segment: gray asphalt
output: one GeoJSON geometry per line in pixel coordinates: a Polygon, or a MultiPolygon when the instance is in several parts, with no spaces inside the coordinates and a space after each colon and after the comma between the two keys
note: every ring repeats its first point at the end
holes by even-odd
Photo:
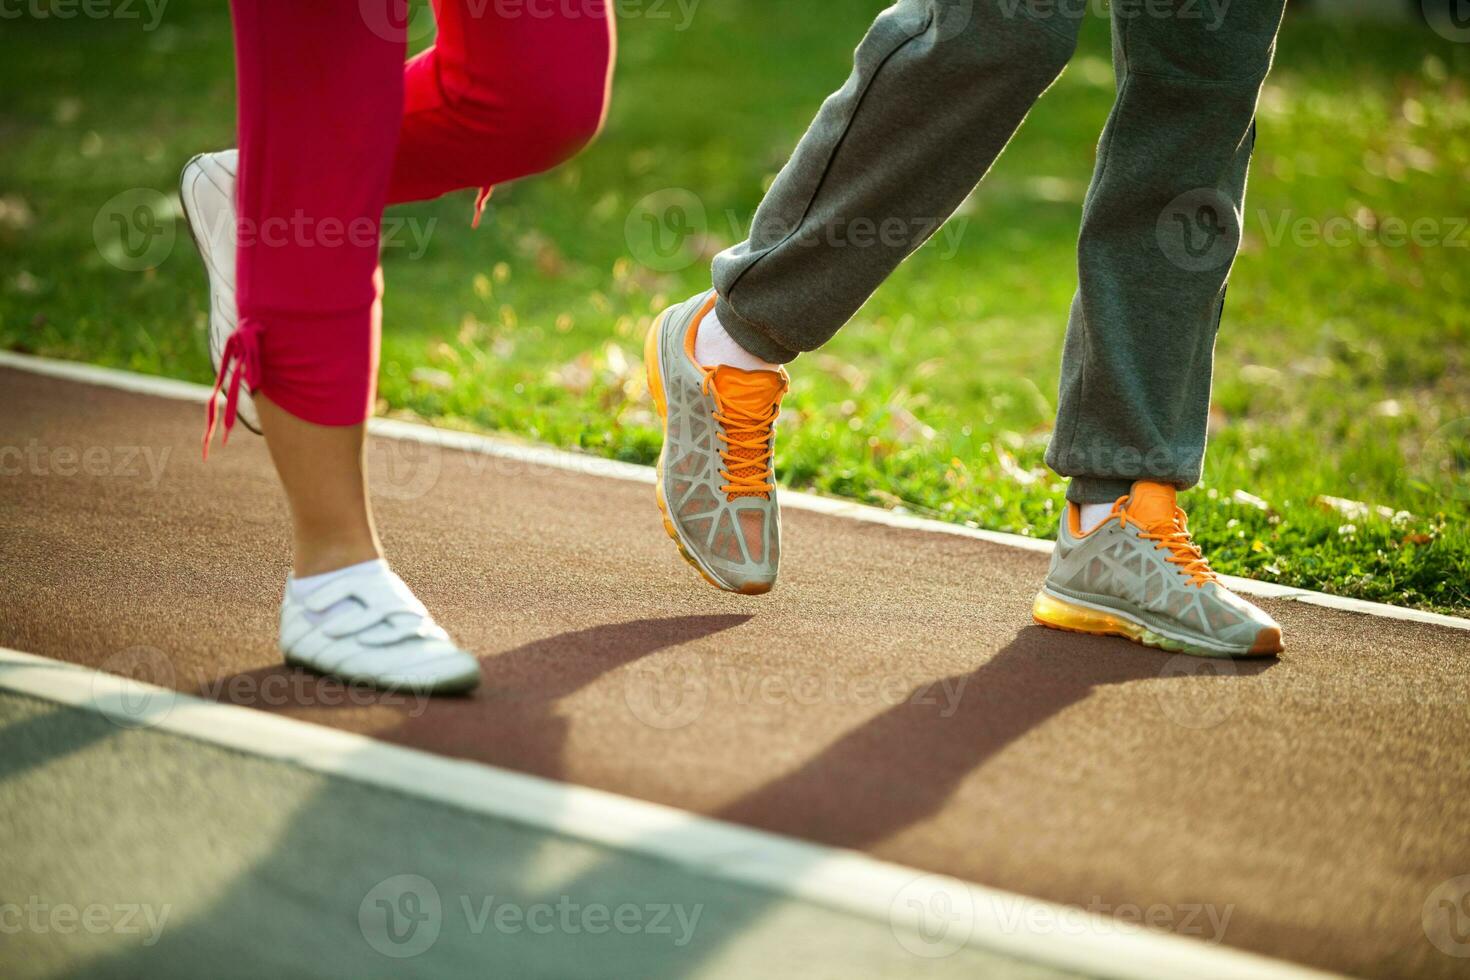
{"type": "Polygon", "coordinates": [[[151,730],[124,729],[93,713],[0,691],[0,832],[5,842],[0,864],[0,972],[9,977],[359,977],[401,975],[444,977],[991,977],[1040,980],[1064,975],[964,948],[942,957],[915,956],[888,925],[690,874],[669,865],[151,730]]]}

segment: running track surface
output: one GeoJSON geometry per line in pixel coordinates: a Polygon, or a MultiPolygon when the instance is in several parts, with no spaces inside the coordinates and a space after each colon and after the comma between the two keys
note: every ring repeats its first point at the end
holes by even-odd
{"type": "Polygon", "coordinates": [[[0,369],[0,446],[13,447],[0,482],[0,645],[105,669],[135,647],[162,652],[177,688],[431,751],[603,789],[1095,911],[1160,906],[1175,930],[1226,944],[1321,968],[1372,976],[1466,976],[1470,960],[1444,954],[1427,939],[1422,916],[1436,886],[1470,869],[1470,633],[1278,601],[1263,602],[1285,627],[1289,651],[1278,660],[1223,665],[1031,626],[1028,612],[1046,557],[996,544],[788,511],[782,584],[765,598],[729,597],[706,586],[674,553],[646,485],[374,438],[370,452],[381,533],[395,566],[455,637],[483,655],[485,685],[475,697],[420,702],[356,697],[282,667],[274,646],[276,608],[289,557],[285,513],[262,441],[242,429],[201,463],[201,407],[0,369]]]}

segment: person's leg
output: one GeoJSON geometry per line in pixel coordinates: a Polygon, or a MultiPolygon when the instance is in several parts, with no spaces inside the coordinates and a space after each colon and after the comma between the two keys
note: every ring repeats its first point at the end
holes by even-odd
{"type": "MultiPolygon", "coordinates": [[[[370,253],[342,256],[341,280],[358,284],[375,259],[382,204],[427,199],[468,187],[483,187],[542,171],[572,156],[594,136],[604,118],[613,53],[613,22],[606,10],[590,4],[577,7],[576,15],[496,17],[491,8],[474,8],[460,0],[440,0],[435,4],[438,29],[435,45],[403,66],[400,26],[385,21],[368,24],[353,10],[356,32],[369,52],[395,51],[392,71],[379,64],[376,95],[352,85],[373,125],[363,127],[358,145],[329,134],[339,154],[327,161],[349,200],[309,214],[356,214],[359,228],[366,228],[361,215],[371,215],[370,253]],[[380,148],[394,145],[387,135],[392,119],[382,106],[404,104],[390,169],[380,148]],[[360,152],[378,148],[367,167],[362,166],[360,152]]],[[[262,407],[262,423],[291,502],[296,533],[295,574],[307,575],[380,557],[362,474],[364,426],[341,421],[370,414],[379,327],[374,301],[371,319],[347,328],[353,336],[329,338],[325,356],[301,372],[325,380],[304,386],[312,393],[350,392],[318,405],[304,405],[297,378],[282,379],[280,357],[267,360],[263,402],[276,403],[271,389],[285,395],[285,410],[262,407]]]]}
{"type": "Polygon", "coordinates": [[[593,136],[604,114],[612,51],[612,23],[605,11],[579,7],[578,16],[498,18],[453,0],[438,4],[439,34],[435,46],[404,66],[402,23],[369,18],[355,6],[290,13],[291,30],[278,29],[271,3],[237,3],[236,18],[240,49],[241,175],[238,183],[240,352],[242,381],[259,390],[263,426],[294,513],[296,575],[307,575],[379,557],[362,471],[363,421],[371,411],[377,355],[379,285],[374,282],[380,218],[385,202],[431,198],[452,190],[488,185],[542,170],[568,157],[593,136]],[[254,357],[258,377],[244,377],[254,357]]]}
{"type": "Polygon", "coordinates": [[[1079,19],[1050,9],[1051,17],[1028,16],[1029,5],[993,0],[902,0],[879,16],[858,48],[848,82],[826,101],[756,212],[750,239],[720,254],[713,262],[714,290],[665,311],[651,330],[645,353],[651,389],[665,427],[657,494],[666,529],[689,562],[712,584],[732,592],[759,593],[770,589],[778,573],[780,534],[772,459],[774,422],[788,382],[784,371],[769,369],[827,341],[896,267],[946,220],[983,176],[1041,93],[1059,74],[1075,48],[1079,19]],[[757,361],[721,356],[727,338],[757,361]]]}
{"type": "MultiPolygon", "coordinates": [[[[372,30],[358,5],[294,4],[279,0],[235,0],[240,149],[236,179],[221,199],[234,205],[237,248],[233,283],[239,323],[219,353],[219,383],[226,385],[225,426],[227,437],[242,384],[249,387],[293,517],[293,570],[283,593],[279,644],[286,660],[351,681],[437,692],[469,690],[479,682],[478,661],[455,645],[382,559],[368,508],[363,462],[365,420],[371,410],[376,370],[381,280],[376,276],[379,229],[401,115],[403,43],[372,30]]],[[[189,205],[210,189],[190,181],[186,169],[190,221],[200,213],[189,205]]],[[[209,167],[213,191],[232,171],[209,167]]],[[[211,399],[205,445],[213,428],[215,404],[211,399]]]]}
{"type": "MultiPolygon", "coordinates": [[[[242,383],[256,395],[264,432],[292,509],[295,569],[283,603],[281,644],[289,660],[355,679],[441,690],[465,689],[478,681],[478,663],[454,645],[381,558],[364,484],[364,426],[373,402],[382,283],[375,275],[382,209],[388,199],[409,200],[516,177],[550,166],[590,139],[603,117],[611,52],[611,23],[600,9],[525,30],[457,5],[439,10],[444,24],[435,50],[403,66],[404,24],[393,20],[394,4],[296,11],[281,4],[236,0],[235,13],[239,71],[241,147],[238,169],[231,153],[191,162],[183,181],[186,211],[194,228],[205,214],[235,214],[238,250],[232,275],[215,268],[228,249],[215,248],[211,233],[202,242],[216,303],[238,296],[238,326],[216,352],[228,436],[242,383]],[[564,56],[575,66],[557,78],[552,70],[564,56]]],[[[212,333],[235,318],[211,315],[212,333]]],[[[215,422],[212,400],[205,448],[215,422]]]]}
{"type": "Polygon", "coordinates": [[[1040,5],[993,0],[901,0],[879,16],[855,53],[854,70],[843,87],[828,98],[756,211],[749,239],[718,255],[712,264],[717,318],[741,347],[771,362],[786,362],[827,342],[901,262],[936,231],[980,181],[1038,98],[1057,77],[1074,52],[1081,12],[1040,5]]]}
{"type": "Polygon", "coordinates": [[[462,0],[435,0],[438,33],[435,45],[407,63],[403,122],[388,193],[389,203],[426,199],[469,186],[488,190],[494,185],[548,169],[570,158],[595,136],[605,117],[614,60],[615,28],[611,12],[602,0],[563,4],[515,6],[500,14],[496,5],[473,4],[462,0]]]}
{"type": "Polygon", "coordinates": [[[279,0],[236,0],[233,6],[237,46],[240,160],[236,197],[238,250],[236,262],[239,324],[223,366],[255,391],[268,442],[294,516],[294,572],[307,575],[380,557],[363,489],[363,424],[371,408],[377,359],[377,258],[379,219],[383,210],[402,104],[402,43],[373,32],[356,5],[293,4],[279,0]]]}
{"type": "MultiPolygon", "coordinates": [[[[595,136],[605,116],[614,50],[614,22],[601,4],[582,4],[570,15],[565,7],[554,16],[495,17],[491,8],[475,8],[459,0],[436,0],[436,44],[402,67],[404,109],[385,197],[388,203],[428,199],[469,187],[486,187],[548,169],[572,156],[595,136]]],[[[275,463],[291,496],[296,545],[295,573],[304,576],[380,557],[363,475],[364,426],[316,426],[272,405],[266,397],[261,418],[275,463]]],[[[391,36],[397,29],[383,21],[379,34],[391,36]]],[[[375,314],[371,334],[379,333],[375,314]]]]}
{"type": "Polygon", "coordinates": [[[293,532],[293,575],[300,579],[382,557],[369,506],[364,469],[365,425],[325,426],[307,422],[276,406],[266,397],[256,402],[271,457],[289,500],[293,532]]]}
{"type": "Polygon", "coordinates": [[[1186,0],[1171,0],[1163,6],[1128,3],[1114,6],[1114,58],[1119,92],[1100,141],[1095,171],[1085,200],[1078,252],[1079,287],[1072,306],[1064,350],[1057,425],[1046,462],[1071,481],[1068,499],[1082,503],[1113,502],[1141,478],[1188,488],[1199,480],[1204,455],[1215,337],[1224,303],[1226,280],[1238,245],[1248,164],[1255,139],[1254,115],[1258,94],[1271,62],[1284,0],[1231,4],[1218,10],[1186,0]]]}
{"type": "MultiPolygon", "coordinates": [[[[549,13],[505,15],[458,0],[435,0],[439,29],[435,45],[402,67],[404,87],[398,140],[387,191],[376,195],[390,203],[427,199],[462,188],[482,188],[549,168],[572,155],[595,135],[605,115],[615,42],[611,14],[599,0],[549,13]]],[[[311,187],[322,172],[292,171],[270,183],[298,190],[272,194],[279,214],[248,214],[240,209],[239,162],[236,150],[196,156],[185,170],[181,191],[186,214],[204,255],[212,289],[211,352],[225,392],[225,432],[267,372],[292,401],[318,393],[297,415],[352,417],[358,405],[371,401],[371,370],[363,372],[357,362],[332,358],[333,343],[311,344],[308,329],[271,339],[276,347],[297,336],[301,343],[274,353],[268,373],[262,366],[258,324],[235,341],[227,359],[223,352],[237,330],[237,305],[277,306],[270,317],[282,321],[293,314],[281,311],[292,296],[310,292],[320,267],[297,267],[295,249],[345,237],[346,253],[316,253],[336,260],[340,276],[360,281],[364,256],[377,253],[378,210],[365,210],[349,221],[287,205],[333,197],[311,187]],[[237,237],[250,237],[255,246],[243,260],[259,268],[250,278],[259,297],[236,304],[237,237]],[[360,386],[368,379],[366,397],[335,398],[342,386],[360,386]],[[281,367],[299,368],[286,377],[281,367]]],[[[350,200],[381,184],[381,167],[359,168],[355,145],[316,125],[308,112],[285,116],[288,132],[272,144],[281,147],[316,137],[341,148],[331,180],[350,200]]],[[[241,59],[241,125],[261,131],[267,110],[295,91],[293,76],[261,58],[241,59]]],[[[386,1],[362,6],[351,36],[373,49],[402,51],[408,27],[386,1]]],[[[237,14],[240,47],[259,45],[259,24],[274,12],[255,3],[237,14]]],[[[373,125],[361,130],[361,145],[382,148],[393,118],[378,106],[373,125]]],[[[374,108],[364,91],[354,91],[359,105],[374,108]]],[[[397,98],[383,94],[384,106],[397,98]]]]}
{"type": "Polygon", "coordinates": [[[1270,65],[1284,0],[1212,8],[1182,1],[1161,5],[1114,4],[1114,58],[1119,91],[1102,137],[1079,240],[1079,288],[1073,303],[1063,357],[1059,417],[1046,462],[1071,480],[1056,551],[1032,614],[1041,625],[1086,632],[1116,634],[1162,648],[1212,656],[1270,655],[1282,650],[1281,629],[1270,616],[1224,588],[1191,538],[1175,495],[1201,477],[1214,347],[1229,268],[1237,249],[1258,92],[1270,65]],[[1107,511],[1100,523],[1084,517],[1086,506],[1107,511]]]}
{"type": "MultiPolygon", "coordinates": [[[[577,7],[575,15],[496,17],[490,8],[474,8],[460,0],[437,0],[435,7],[438,29],[435,45],[402,67],[404,110],[385,197],[388,203],[428,199],[469,187],[485,187],[542,171],[571,157],[594,137],[604,118],[613,60],[614,26],[609,12],[594,3],[577,7]]],[[[277,468],[292,500],[297,576],[308,575],[380,557],[362,469],[364,426],[315,425],[270,405],[267,395],[261,417],[277,468]]],[[[364,377],[371,379],[376,365],[376,343],[372,363],[364,377]]],[[[375,305],[371,336],[379,334],[375,305]]],[[[391,37],[397,29],[389,25],[378,34],[391,37]]]]}

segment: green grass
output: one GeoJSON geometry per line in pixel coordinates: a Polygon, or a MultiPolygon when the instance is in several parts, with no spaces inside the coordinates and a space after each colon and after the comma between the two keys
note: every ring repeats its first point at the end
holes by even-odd
{"type": "MultiPolygon", "coordinates": [[[[1289,20],[1262,106],[1244,249],[1234,272],[1220,345],[1205,483],[1186,497],[1197,533],[1221,570],[1364,598],[1470,614],[1470,545],[1466,439],[1470,425],[1470,231],[1456,230],[1470,209],[1470,48],[1409,27],[1289,20]],[[1289,222],[1346,218],[1352,231],[1340,246],[1275,233],[1289,222]],[[1394,246],[1373,237],[1394,220],[1427,219],[1437,241],[1394,246]],[[1402,515],[1353,517],[1313,503],[1324,495],[1361,501],[1402,515]]],[[[638,362],[642,333],[661,306],[707,286],[707,254],[739,237],[763,190],[826,93],[838,85],[878,0],[830,0],[804,7],[771,0],[699,5],[687,32],[670,20],[624,20],[614,108],[604,137],[582,158],[547,175],[498,190],[480,230],[469,229],[469,194],[394,210],[433,228],[424,254],[389,249],[381,389],[384,410],[451,426],[495,430],[641,463],[654,459],[658,437],[638,362]],[[679,269],[641,264],[639,200],[667,188],[686,188],[704,211],[708,239],[692,239],[679,269]]],[[[784,484],[1039,537],[1053,534],[1063,487],[1040,463],[1054,415],[1059,350],[1072,288],[1078,207],[1112,91],[1105,22],[1088,22],[1079,54],[960,215],[896,274],[826,350],[797,362],[777,459],[784,484]]],[[[155,31],[129,20],[8,20],[0,38],[0,346],[207,382],[204,278],[181,225],[169,256],[152,271],[123,272],[105,260],[93,238],[93,218],[114,194],[140,186],[172,194],[179,166],[196,151],[230,145],[233,128],[232,58],[225,4],[173,0],[155,31]]]]}

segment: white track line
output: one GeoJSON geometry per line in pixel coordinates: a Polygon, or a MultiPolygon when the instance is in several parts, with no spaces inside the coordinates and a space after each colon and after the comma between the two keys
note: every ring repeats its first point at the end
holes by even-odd
{"type": "MultiPolygon", "coordinates": [[[[654,468],[493,437],[391,419],[372,419],[369,431],[380,437],[416,442],[533,465],[602,477],[652,484],[655,480],[654,468]]],[[[953,524],[797,491],[782,491],[782,507],[908,530],[951,535],[1047,554],[1053,550],[1053,541],[953,524]]],[[[211,394],[210,387],[172,379],[138,374],[81,363],[0,351],[0,365],[61,379],[149,395],[206,404],[211,394]]],[[[1388,619],[1431,624],[1470,632],[1470,619],[1339,596],[1233,576],[1221,577],[1235,591],[1256,596],[1289,600],[1388,619]]]]}
{"type": "Polygon", "coordinates": [[[925,910],[946,909],[944,941],[1100,976],[1127,978],[1302,978],[1327,976],[1306,968],[1198,940],[1149,930],[1126,922],[881,861],[859,853],[817,845],[690,814],[674,808],[383,743],[370,738],[243,707],[213,702],[112,674],[0,647],[0,688],[101,714],[127,729],[147,728],[180,736],[558,834],[675,863],[696,876],[719,879],[834,908],[893,928],[896,941],[917,942],[916,932],[927,925],[931,952],[936,922],[925,910]]]}

